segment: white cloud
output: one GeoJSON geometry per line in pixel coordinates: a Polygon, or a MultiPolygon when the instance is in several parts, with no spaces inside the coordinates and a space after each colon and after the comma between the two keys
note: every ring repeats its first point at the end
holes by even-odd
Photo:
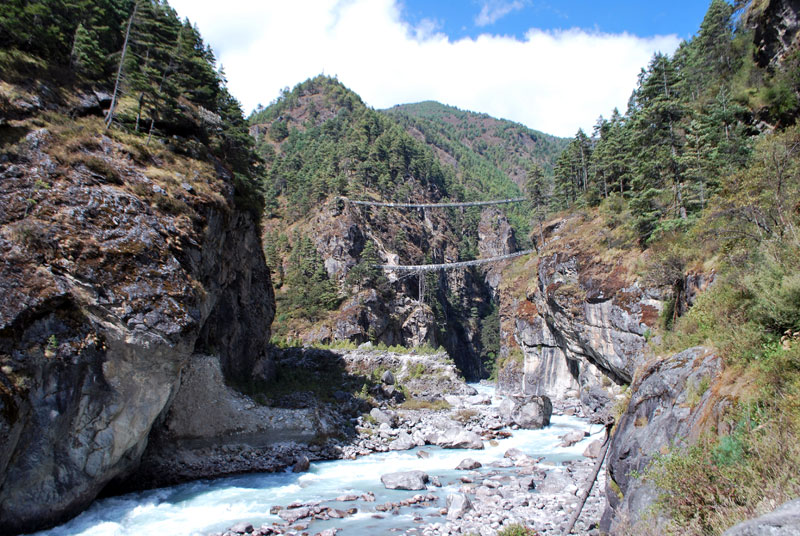
{"type": "Polygon", "coordinates": [[[484,0],[480,13],[475,17],[475,24],[480,27],[490,25],[513,11],[522,9],[524,5],[522,1],[518,0],[511,2],[500,0],[484,0]]]}
{"type": "Polygon", "coordinates": [[[213,46],[226,73],[230,89],[248,111],[277,97],[281,89],[322,73],[335,76],[375,108],[430,99],[516,121],[538,130],[569,137],[581,127],[589,132],[599,115],[609,116],[614,106],[624,111],[639,72],[656,50],[672,53],[680,40],[674,35],[643,38],[627,34],[605,34],[574,29],[561,31],[529,30],[523,39],[488,35],[452,41],[430,20],[415,28],[402,21],[399,0],[322,0],[262,1],[228,0],[222,10],[217,0],[171,0],[178,13],[197,23],[206,41],[213,46]]]}

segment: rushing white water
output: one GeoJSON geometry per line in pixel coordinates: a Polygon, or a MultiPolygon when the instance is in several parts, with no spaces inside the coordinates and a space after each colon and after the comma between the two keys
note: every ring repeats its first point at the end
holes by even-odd
{"type": "MultiPolygon", "coordinates": [[[[420,516],[433,523],[442,519],[428,516],[435,508],[405,508],[397,515],[377,513],[373,506],[389,501],[400,501],[421,492],[385,490],[380,481],[380,475],[391,472],[418,469],[440,477],[444,488],[428,491],[438,494],[441,506],[447,494],[454,492],[460,483],[454,481],[464,473],[453,470],[466,457],[475,459],[486,465],[501,458],[506,450],[513,447],[535,457],[544,456],[546,460],[554,463],[579,458],[592,436],[569,448],[559,447],[559,437],[573,428],[596,432],[601,429],[595,425],[591,430],[587,421],[573,417],[553,416],[550,427],[540,430],[516,430],[511,438],[501,439],[494,448],[487,441],[485,450],[442,449],[431,446],[422,447],[431,455],[425,460],[416,456],[418,448],[407,451],[372,454],[355,460],[343,460],[312,463],[308,473],[263,473],[189,483],[177,486],[104,499],[96,502],[86,511],[68,523],[36,535],[69,536],[132,536],[147,535],[186,536],[203,535],[224,530],[240,521],[251,522],[256,526],[281,520],[268,512],[273,505],[286,505],[294,501],[305,502],[317,501],[341,509],[356,507],[360,512],[349,518],[314,522],[308,531],[312,534],[331,527],[341,528],[343,536],[383,534],[392,529],[418,526],[413,517],[420,516]],[[335,502],[333,498],[345,494],[361,494],[370,491],[376,495],[376,502],[335,502]]],[[[493,388],[477,385],[480,392],[493,395],[493,388]]]]}

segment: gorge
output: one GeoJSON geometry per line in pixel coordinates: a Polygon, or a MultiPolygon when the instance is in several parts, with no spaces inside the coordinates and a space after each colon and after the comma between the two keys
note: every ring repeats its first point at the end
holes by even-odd
{"type": "Polygon", "coordinates": [[[797,2],[774,0],[731,3],[713,0],[698,32],[670,57],[658,54],[642,72],[626,112],[600,120],[594,132],[563,140],[508,121],[429,101],[376,111],[336,78],[320,75],[299,84],[245,119],[197,29],[162,2],[116,0],[47,4],[13,0],[0,21],[0,534],[336,534],[403,532],[407,534],[563,534],[609,428],[608,455],[575,531],[582,534],[754,534],[734,525],[797,527],[800,490],[800,241],[800,88],[797,2]],[[484,265],[406,274],[380,266],[466,263],[527,251],[531,253],[484,265]],[[414,489],[388,491],[380,476],[421,469],[427,482],[414,489]],[[525,201],[478,207],[469,203],[521,198],[525,201]],[[756,519],[773,511],[779,522],[756,519]]]}

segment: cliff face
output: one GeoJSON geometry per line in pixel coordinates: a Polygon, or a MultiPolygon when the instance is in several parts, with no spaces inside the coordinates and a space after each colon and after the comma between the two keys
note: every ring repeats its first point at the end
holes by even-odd
{"type": "Polygon", "coordinates": [[[57,523],[87,506],[109,481],[136,470],[151,429],[170,404],[179,383],[182,370],[195,350],[213,352],[224,375],[232,380],[255,373],[268,376],[271,366],[265,351],[274,310],[274,298],[254,219],[233,204],[232,176],[220,165],[177,155],[156,142],[148,148],[138,139],[113,131],[104,134],[99,119],[71,120],[61,115],[51,122],[26,115],[23,109],[6,129],[0,164],[0,379],[0,534],[27,531],[57,523]]]}
{"type": "Polygon", "coordinates": [[[583,221],[581,216],[552,223],[547,229],[548,239],[537,258],[517,261],[506,273],[507,277],[500,289],[502,333],[506,353],[518,346],[524,354],[523,364],[506,361],[507,371],[500,371],[501,387],[504,391],[546,395],[556,399],[580,397],[585,407],[593,411],[606,406],[615,392],[611,384],[629,384],[637,366],[642,363],[646,354],[646,335],[657,320],[661,307],[659,290],[645,288],[635,275],[632,267],[640,253],[630,250],[610,250],[600,255],[595,240],[604,232],[599,221],[583,221]]]}
{"type": "MultiPolygon", "coordinates": [[[[608,455],[608,477],[606,491],[608,503],[601,525],[603,530],[617,535],[632,530],[636,533],[636,524],[648,515],[649,509],[657,499],[659,491],[649,482],[634,475],[645,471],[654,457],[671,449],[693,443],[703,432],[718,427],[725,408],[732,402],[720,393],[716,381],[722,370],[722,359],[705,348],[693,348],[667,358],[649,363],[641,370],[636,380],[630,387],[632,395],[626,410],[618,420],[608,455]]],[[[656,528],[663,520],[647,519],[648,526],[656,528]]]]}
{"type": "Polygon", "coordinates": [[[761,67],[777,65],[791,53],[799,49],[798,30],[800,26],[800,3],[796,0],[765,0],[752,3],[745,17],[745,24],[753,29],[754,33],[755,56],[761,67]]]}

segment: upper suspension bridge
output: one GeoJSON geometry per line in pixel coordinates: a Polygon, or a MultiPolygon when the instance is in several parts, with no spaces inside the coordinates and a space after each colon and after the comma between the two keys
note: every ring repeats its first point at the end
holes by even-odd
{"type": "MultiPolygon", "coordinates": [[[[433,264],[413,265],[374,265],[386,271],[407,272],[405,277],[418,275],[419,302],[423,302],[424,290],[424,280],[421,275],[426,272],[445,270],[463,269],[469,267],[498,262],[526,255],[534,252],[533,248],[523,251],[475,260],[433,264]]],[[[355,205],[397,208],[423,209],[469,207],[498,205],[516,203],[526,201],[526,197],[484,201],[462,202],[428,203],[397,203],[373,201],[352,200],[345,197],[340,197],[344,201],[355,205]]]]}

